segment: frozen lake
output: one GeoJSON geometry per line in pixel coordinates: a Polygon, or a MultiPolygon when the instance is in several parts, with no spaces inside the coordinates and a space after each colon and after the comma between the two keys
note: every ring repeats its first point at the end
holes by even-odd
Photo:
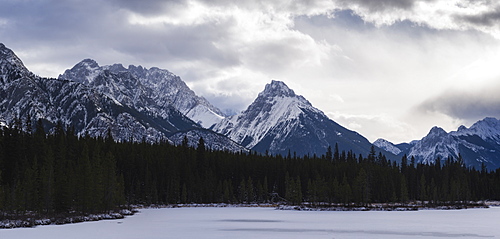
{"type": "Polygon", "coordinates": [[[500,208],[494,207],[489,209],[452,210],[448,211],[432,210],[401,212],[368,211],[362,212],[318,212],[296,211],[281,211],[270,208],[191,208],[145,209],[135,215],[124,219],[83,223],[67,225],[41,226],[34,228],[6,229],[0,231],[0,239],[36,239],[46,238],[55,239],[63,238],[80,239],[149,239],[182,238],[320,238],[336,239],[343,238],[493,238],[500,238],[500,208]]]}

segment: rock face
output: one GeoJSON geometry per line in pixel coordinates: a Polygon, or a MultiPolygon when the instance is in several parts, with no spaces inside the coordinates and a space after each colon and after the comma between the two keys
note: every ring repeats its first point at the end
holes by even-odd
{"type": "Polygon", "coordinates": [[[203,127],[208,128],[222,120],[225,116],[219,109],[212,105],[205,99],[196,95],[185,83],[181,78],[166,70],[163,70],[155,67],[148,69],[138,66],[130,65],[127,69],[120,64],[116,64],[109,66],[99,66],[94,60],[86,59],[75,65],[72,69],[66,70],[64,74],[60,75],[59,79],[78,82],[90,87],[122,104],[142,112],[147,111],[156,115],[165,116],[169,107],[173,107],[189,118],[203,127]]]}
{"type": "MultiPolygon", "coordinates": [[[[202,128],[200,124],[215,122],[222,117],[217,114],[219,110],[211,105],[204,99],[196,96],[178,77],[167,71],[154,68],[148,70],[141,67],[130,66],[128,70],[119,65],[101,67],[93,60],[84,60],[56,79],[38,77],[25,68],[22,62],[11,50],[0,43],[0,125],[5,126],[14,125],[16,121],[22,122],[42,120],[46,129],[50,132],[59,122],[64,127],[72,127],[78,135],[88,135],[92,137],[106,136],[109,129],[116,141],[140,141],[155,142],[186,137],[193,141],[200,140],[195,136],[201,136],[213,139],[214,145],[208,139],[206,144],[207,148],[235,151],[246,150],[220,134],[202,128]],[[200,119],[197,123],[185,115],[190,115],[195,119],[200,119]]],[[[23,130],[30,130],[27,124],[23,124],[23,130]]]]}
{"type": "Polygon", "coordinates": [[[99,88],[64,79],[54,79],[38,77],[28,71],[12,51],[1,45],[0,73],[2,80],[0,91],[1,100],[0,107],[1,111],[0,116],[5,125],[12,125],[16,118],[24,122],[29,118],[33,121],[42,119],[48,131],[59,122],[66,127],[73,127],[76,133],[80,135],[87,134],[94,137],[106,135],[109,128],[116,140],[152,141],[165,140],[170,135],[180,130],[187,130],[200,127],[198,125],[171,106],[166,105],[160,113],[142,110],[120,102],[121,98],[109,93],[104,92],[99,88]]]}
{"type": "Polygon", "coordinates": [[[399,155],[402,151],[401,149],[395,146],[395,145],[388,141],[380,138],[381,139],[377,139],[373,144],[374,145],[389,152],[390,152],[395,155],[399,155]]]}
{"type": "Polygon", "coordinates": [[[321,111],[314,107],[303,97],[296,94],[281,81],[274,81],[266,85],[264,89],[247,109],[241,113],[227,118],[214,126],[213,130],[227,136],[236,142],[248,148],[259,152],[285,155],[289,152],[295,152],[299,155],[315,154],[320,155],[324,154],[329,146],[334,147],[336,143],[340,150],[351,150],[355,153],[361,153],[366,156],[372,145],[368,140],[359,134],[343,127],[331,120],[321,111]]]}
{"type": "Polygon", "coordinates": [[[395,147],[401,151],[398,155],[406,154],[409,158],[414,157],[416,161],[422,163],[435,163],[436,159],[446,160],[451,156],[455,161],[461,156],[466,166],[480,169],[483,165],[490,169],[496,169],[500,167],[500,120],[493,118],[486,118],[475,123],[469,128],[463,126],[459,127],[457,131],[453,131],[448,133],[441,128],[437,127],[433,127],[428,134],[420,140],[413,141],[409,144],[403,144],[395,145],[386,141],[389,146],[382,146],[379,142],[375,142],[378,146],[387,150],[390,148],[395,147]]]}

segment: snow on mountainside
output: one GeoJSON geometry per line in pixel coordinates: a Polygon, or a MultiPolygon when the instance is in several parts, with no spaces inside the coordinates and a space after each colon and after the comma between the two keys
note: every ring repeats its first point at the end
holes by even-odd
{"type": "Polygon", "coordinates": [[[0,43],[0,84],[7,84],[9,80],[13,78],[27,77],[33,74],[24,66],[24,65],[20,59],[15,55],[13,51],[7,48],[4,44],[0,43]]]}
{"type": "Polygon", "coordinates": [[[275,81],[270,84],[266,85],[265,90],[259,94],[258,98],[250,105],[246,111],[239,115],[234,116],[214,127],[214,130],[227,135],[231,138],[249,148],[252,148],[258,144],[272,128],[282,122],[288,122],[287,127],[282,133],[289,133],[294,126],[292,120],[298,118],[304,108],[312,109],[316,113],[321,113],[314,108],[301,96],[296,96],[294,92],[286,87],[283,82],[275,81]]]}
{"type": "Polygon", "coordinates": [[[225,136],[220,134],[212,133],[214,132],[207,129],[200,129],[202,128],[185,131],[180,131],[169,137],[170,140],[176,145],[181,145],[185,137],[187,138],[188,146],[197,148],[200,138],[204,138],[206,148],[213,150],[218,150],[234,152],[249,152],[249,150],[225,136]]]}
{"type": "Polygon", "coordinates": [[[493,118],[486,118],[477,122],[470,127],[460,126],[457,131],[453,131],[448,133],[441,128],[437,127],[433,127],[427,135],[420,140],[413,141],[409,144],[403,144],[395,145],[389,142],[385,142],[377,140],[374,144],[381,148],[394,153],[398,151],[391,151],[391,145],[402,151],[398,155],[406,154],[409,157],[414,157],[418,163],[435,163],[436,159],[445,160],[450,157],[455,160],[461,156],[465,164],[469,167],[481,168],[483,164],[490,169],[495,169],[500,167],[500,138],[500,120],[493,118]]]}
{"type": "Polygon", "coordinates": [[[222,120],[225,116],[219,109],[210,104],[207,100],[202,97],[198,97],[179,77],[168,71],[160,69],[155,67],[148,69],[138,66],[130,65],[127,69],[120,64],[116,64],[109,66],[99,66],[98,63],[90,59],[86,59],[75,65],[72,69],[65,70],[65,73],[59,76],[60,79],[79,82],[93,88],[126,106],[133,107],[141,111],[145,111],[152,112],[156,115],[165,115],[164,109],[169,106],[172,106],[191,119],[202,126],[208,128],[222,120]]]}
{"type": "Polygon", "coordinates": [[[458,145],[455,139],[440,127],[434,127],[430,130],[429,134],[416,143],[410,150],[408,155],[409,157],[414,156],[418,161],[416,162],[429,163],[433,163],[436,158],[446,159],[449,156],[456,158],[458,157],[458,145]]]}
{"type": "Polygon", "coordinates": [[[118,140],[126,140],[154,142],[160,140],[165,140],[167,136],[182,130],[188,130],[200,127],[171,106],[163,107],[163,114],[155,114],[147,111],[143,112],[127,105],[121,104],[111,92],[104,93],[81,83],[66,80],[45,78],[36,76],[27,70],[17,56],[2,44],[0,48],[0,74],[2,78],[0,86],[0,118],[5,125],[12,125],[16,118],[24,122],[29,117],[33,120],[41,119],[49,131],[60,121],[64,127],[72,126],[79,135],[87,134],[93,137],[105,135],[109,128],[114,138],[118,140]]]}
{"type": "Polygon", "coordinates": [[[500,121],[495,118],[488,117],[473,124],[470,128],[466,128],[465,126],[461,126],[456,132],[452,132],[454,135],[459,136],[476,135],[482,138],[483,140],[488,141],[500,142],[500,121]]]}
{"type": "Polygon", "coordinates": [[[400,149],[390,142],[384,139],[380,138],[373,143],[373,145],[374,145],[389,152],[390,152],[395,155],[398,155],[403,151],[400,149]]]}
{"type": "Polygon", "coordinates": [[[260,152],[268,152],[272,154],[285,154],[290,151],[295,152],[299,155],[314,154],[321,155],[325,153],[328,147],[338,144],[340,150],[352,150],[356,153],[368,154],[371,145],[364,137],[353,131],[348,130],[331,120],[322,112],[311,105],[304,97],[297,95],[282,82],[272,80],[258,96],[254,102],[242,113],[227,118],[213,127],[213,130],[227,136],[237,142],[250,149],[260,152]]]}

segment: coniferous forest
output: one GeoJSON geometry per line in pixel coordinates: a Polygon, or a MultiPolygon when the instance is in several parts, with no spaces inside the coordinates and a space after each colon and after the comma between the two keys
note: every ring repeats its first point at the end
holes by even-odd
{"type": "Polygon", "coordinates": [[[60,123],[52,133],[46,134],[40,120],[33,127],[30,122],[0,129],[0,213],[34,212],[41,215],[68,212],[90,213],[107,212],[120,206],[132,204],[222,203],[286,203],[294,205],[304,202],[343,205],[365,205],[372,203],[427,201],[432,204],[500,199],[500,170],[490,171],[465,167],[461,159],[437,160],[435,165],[416,164],[412,158],[403,157],[400,164],[386,160],[383,155],[374,151],[365,157],[348,152],[339,152],[336,146],[331,147],[321,156],[296,157],[292,152],[285,156],[262,155],[254,153],[234,153],[207,149],[201,137],[197,148],[189,147],[186,140],[179,147],[162,141],[156,144],[124,142],[116,143],[110,135],[100,138],[78,137],[69,129],[64,129],[60,123]]]}

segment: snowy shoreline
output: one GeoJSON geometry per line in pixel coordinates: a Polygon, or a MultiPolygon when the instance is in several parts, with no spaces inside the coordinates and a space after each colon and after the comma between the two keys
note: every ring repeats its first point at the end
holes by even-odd
{"type": "Polygon", "coordinates": [[[415,201],[416,202],[404,203],[372,203],[361,206],[354,204],[340,204],[318,203],[303,203],[299,205],[288,205],[285,203],[280,203],[272,204],[268,203],[260,204],[233,204],[219,203],[197,204],[181,204],[159,205],[149,206],[143,208],[174,208],[197,207],[273,207],[277,210],[317,211],[407,211],[430,210],[455,210],[477,208],[488,208],[491,206],[500,206],[500,202],[496,201],[487,201],[452,203],[451,202],[435,204],[429,202],[415,201]]]}
{"type": "MultiPolygon", "coordinates": [[[[121,219],[133,215],[143,209],[180,208],[274,208],[278,210],[309,211],[407,211],[430,210],[456,210],[476,208],[488,208],[491,206],[500,206],[500,202],[495,201],[491,202],[479,201],[481,202],[468,202],[464,204],[454,204],[450,203],[443,205],[432,205],[427,202],[413,202],[405,204],[397,203],[374,203],[363,206],[356,205],[330,204],[325,203],[321,204],[304,203],[300,205],[272,204],[271,203],[257,204],[237,204],[217,203],[195,204],[197,203],[187,204],[148,205],[150,206],[138,205],[133,205],[131,210],[125,209],[109,213],[80,215],[61,215],[49,217],[42,217],[28,214],[20,215],[16,215],[17,219],[8,219],[0,220],[0,229],[26,228],[44,225],[57,225],[70,224],[95,221],[121,219]]],[[[4,218],[8,215],[3,215],[4,218]]]]}
{"type": "MultiPolygon", "coordinates": [[[[27,213],[23,215],[15,215],[16,219],[8,219],[0,220],[0,229],[27,228],[34,227],[42,225],[57,225],[70,224],[84,222],[96,221],[107,220],[122,219],[126,216],[134,215],[138,211],[134,209],[133,210],[123,209],[118,211],[114,212],[98,214],[76,215],[60,215],[48,217],[40,216],[35,215],[27,213]]],[[[3,217],[7,217],[4,214],[3,217]]]]}

